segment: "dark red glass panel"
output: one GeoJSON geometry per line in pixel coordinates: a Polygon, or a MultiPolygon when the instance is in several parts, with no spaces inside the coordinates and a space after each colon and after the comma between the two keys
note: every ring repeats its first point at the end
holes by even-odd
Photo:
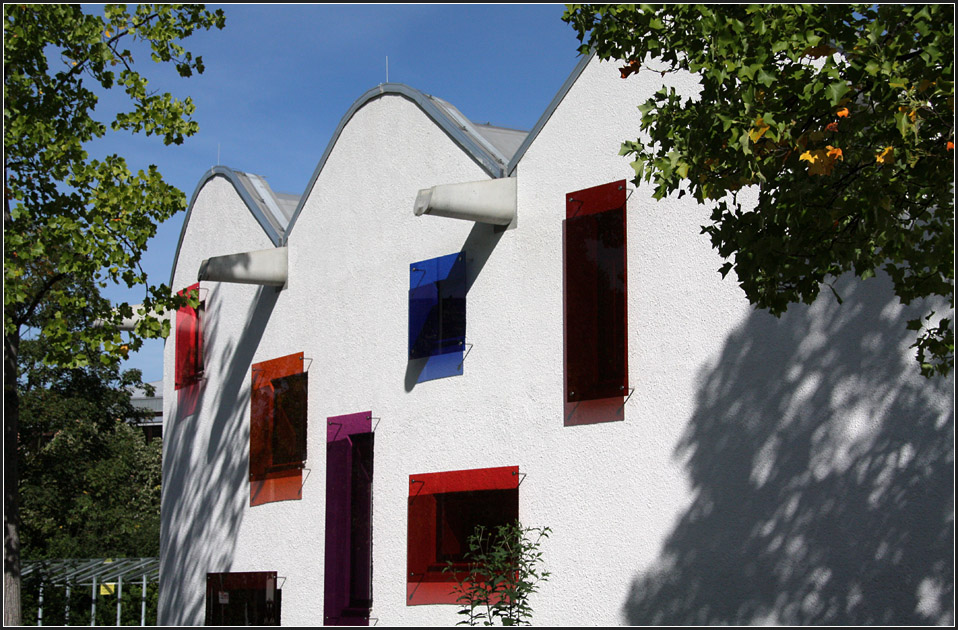
{"type": "Polygon", "coordinates": [[[567,200],[567,217],[564,227],[565,393],[567,403],[624,396],[628,384],[627,349],[627,295],[625,190],[624,181],[568,194],[567,200]]]}
{"type": "Polygon", "coordinates": [[[265,626],[280,625],[281,590],[277,588],[277,572],[207,573],[205,626],[233,626],[254,625],[265,626]]]}

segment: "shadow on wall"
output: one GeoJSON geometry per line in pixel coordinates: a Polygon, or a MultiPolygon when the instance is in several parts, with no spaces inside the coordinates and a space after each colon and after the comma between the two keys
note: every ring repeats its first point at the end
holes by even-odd
{"type": "MultiPolygon", "coordinates": [[[[225,373],[214,375],[221,383],[217,399],[205,405],[207,409],[215,410],[209,418],[190,410],[204,407],[205,382],[178,391],[176,429],[165,432],[164,443],[163,517],[162,582],[159,618],[162,624],[183,625],[202,624],[205,613],[205,577],[207,572],[230,571],[233,547],[248,499],[249,453],[249,374],[253,358],[280,293],[277,288],[260,286],[257,290],[241,336],[237,339],[220,338],[212,325],[204,331],[205,347],[219,355],[212,363],[223,366],[225,373]],[[205,452],[196,448],[193,439],[199,436],[209,436],[205,452]],[[191,575],[204,578],[198,592],[191,592],[191,575]]],[[[221,309],[229,309],[229,304],[207,302],[208,322],[219,322],[221,309]]]]}
{"type": "Polygon", "coordinates": [[[885,278],[862,283],[841,285],[844,305],[824,296],[812,307],[796,307],[780,320],[756,311],[728,339],[718,363],[702,376],[697,406],[675,455],[685,461],[694,493],[690,507],[678,520],[653,568],[636,578],[623,611],[630,624],[954,624],[954,380],[921,378],[911,350],[903,361],[899,349],[913,341],[904,323],[920,312],[900,306],[885,278]]]}

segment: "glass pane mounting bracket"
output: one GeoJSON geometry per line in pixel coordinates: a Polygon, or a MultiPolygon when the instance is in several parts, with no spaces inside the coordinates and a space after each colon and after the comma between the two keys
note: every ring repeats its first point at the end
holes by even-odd
{"type": "Polygon", "coordinates": [[[465,360],[468,355],[471,351],[473,344],[468,342],[462,341],[464,342],[460,342],[460,345],[467,347],[459,364],[458,367],[460,369],[462,368],[465,360]]]}

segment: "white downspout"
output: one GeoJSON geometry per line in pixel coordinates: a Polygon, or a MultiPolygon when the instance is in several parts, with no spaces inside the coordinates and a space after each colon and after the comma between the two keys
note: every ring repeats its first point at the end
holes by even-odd
{"type": "Polygon", "coordinates": [[[517,199],[517,178],[509,177],[464,183],[440,185],[427,189],[419,190],[413,211],[417,217],[426,214],[499,225],[510,225],[516,219],[517,199]]]}
{"type": "Polygon", "coordinates": [[[276,248],[212,257],[201,262],[197,278],[200,281],[211,281],[284,287],[288,278],[288,247],[276,248]]]}

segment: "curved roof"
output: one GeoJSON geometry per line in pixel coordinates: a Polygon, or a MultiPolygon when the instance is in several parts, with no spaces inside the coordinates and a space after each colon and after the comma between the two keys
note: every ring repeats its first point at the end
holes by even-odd
{"type": "Polygon", "coordinates": [[[211,168],[200,179],[190,199],[177,244],[170,276],[170,283],[172,287],[180,251],[198,194],[208,181],[216,177],[224,177],[230,182],[274,246],[280,246],[284,241],[290,225],[290,219],[300,199],[289,195],[272,191],[265,179],[257,175],[236,170],[221,165],[211,168]]]}
{"type": "Polygon", "coordinates": [[[535,140],[575,82],[595,55],[594,49],[589,55],[584,55],[562,85],[559,90],[533,128],[526,136],[507,164],[505,171],[505,176],[511,176],[515,171],[519,162],[529,147],[535,140]]]}
{"type": "Polygon", "coordinates": [[[353,116],[367,103],[387,95],[397,95],[412,101],[485,171],[493,178],[506,177],[506,167],[512,155],[508,154],[508,147],[517,145],[515,136],[525,137],[526,132],[475,124],[470,121],[456,108],[446,101],[429,95],[404,84],[394,83],[384,83],[367,91],[354,102],[340,121],[308,183],[290,222],[287,234],[292,230],[316,181],[342,132],[353,116]]]}
{"type": "Polygon", "coordinates": [[[432,96],[404,84],[385,83],[369,90],[356,100],[341,119],[310,179],[303,194],[299,197],[274,192],[262,177],[221,165],[213,167],[201,177],[190,199],[176,249],[170,279],[172,284],[180,251],[196,199],[203,186],[213,177],[222,176],[230,182],[271,241],[277,247],[284,245],[315,183],[344,128],[355,114],[369,102],[387,95],[397,95],[412,101],[487,173],[493,178],[506,177],[509,162],[517,148],[521,146],[527,132],[471,122],[455,107],[446,101],[432,96]]]}
{"type": "Polygon", "coordinates": [[[584,55],[565,81],[531,131],[527,132],[471,122],[452,104],[406,85],[397,83],[384,83],[367,91],[352,104],[338,124],[301,197],[272,192],[264,178],[222,166],[214,167],[201,177],[191,198],[176,249],[171,277],[171,286],[181,247],[197,195],[207,181],[216,176],[224,176],[231,182],[254,217],[275,246],[284,246],[318,177],[345,127],[355,114],[367,103],[387,95],[397,95],[412,101],[485,171],[493,178],[512,176],[522,158],[594,55],[594,51],[589,55],[584,55]]]}

